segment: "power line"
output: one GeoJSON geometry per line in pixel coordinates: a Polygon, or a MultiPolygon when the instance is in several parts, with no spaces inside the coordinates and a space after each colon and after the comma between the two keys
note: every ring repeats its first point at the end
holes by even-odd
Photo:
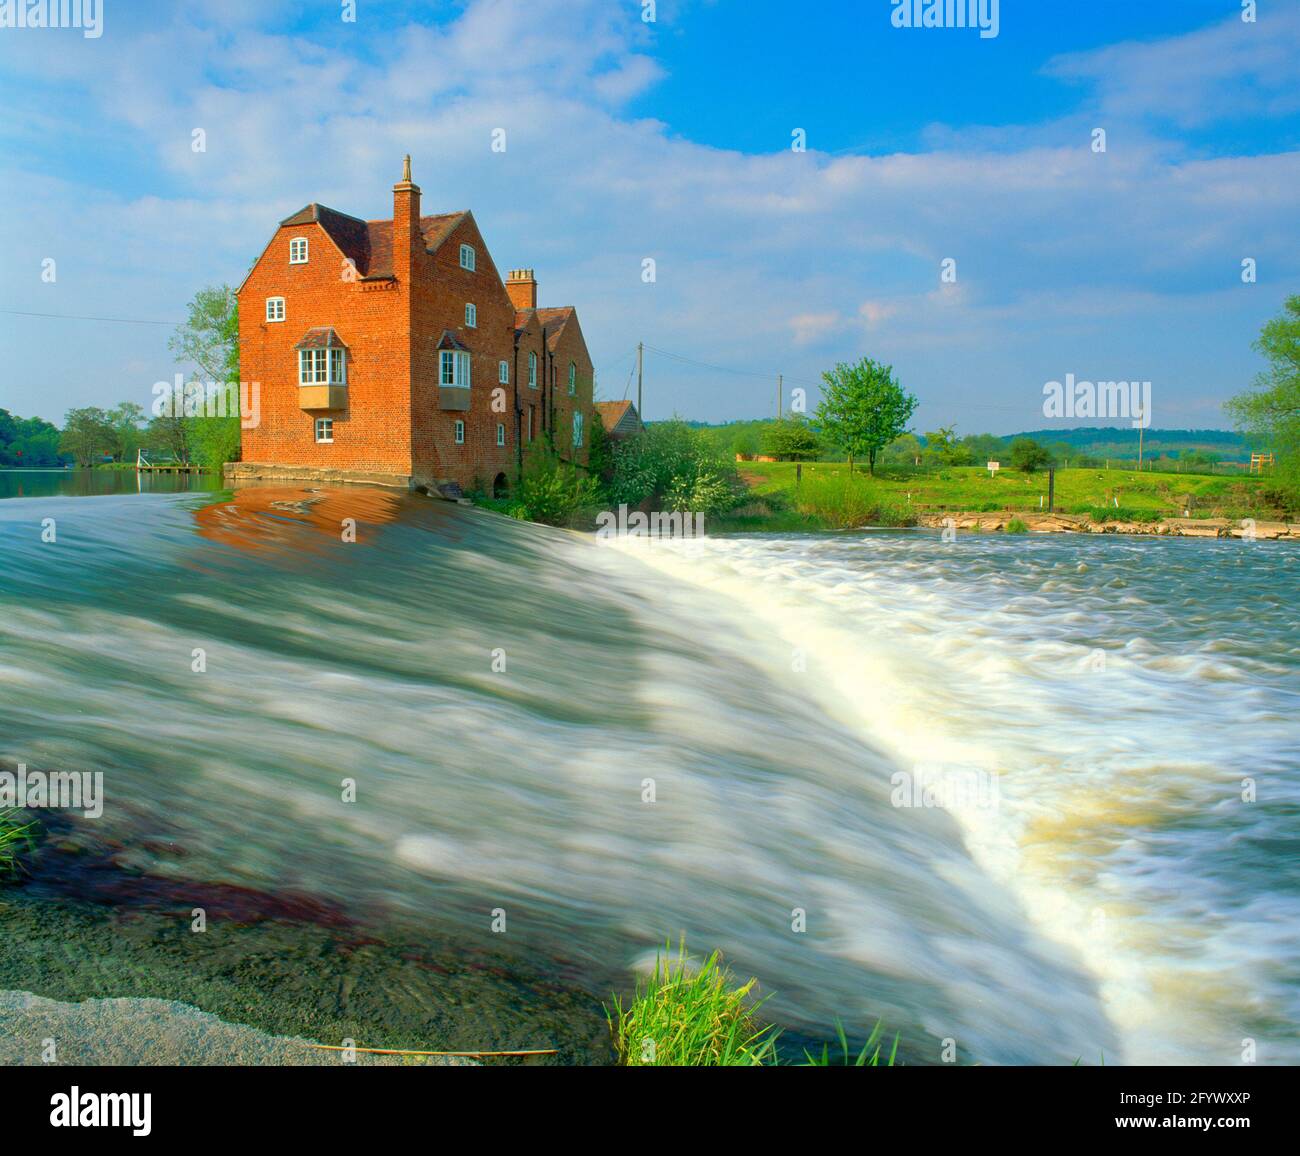
{"type": "Polygon", "coordinates": [[[181,325],[181,322],[111,317],[88,316],[12,310],[0,310],[0,314],[20,316],[93,321],[153,325],[162,325],[174,327],[181,325]]]}

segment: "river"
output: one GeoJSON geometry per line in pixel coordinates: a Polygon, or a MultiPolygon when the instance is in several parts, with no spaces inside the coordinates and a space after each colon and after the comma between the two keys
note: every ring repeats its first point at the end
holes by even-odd
{"type": "Polygon", "coordinates": [[[4,889],[0,987],[68,999],[117,994],[181,999],[236,1022],[318,1038],[347,1029],[380,1046],[560,1043],[565,1061],[606,1060],[601,1003],[668,939],[722,952],[735,972],[759,977],[769,1012],[795,1042],[887,1025],[909,1063],[1237,1063],[1250,1039],[1260,1062],[1300,1063],[1300,623],[1300,554],[1288,543],[1038,535],[1008,537],[907,531],[610,542],[381,489],[249,487],[230,493],[50,495],[0,501],[0,766],[104,772],[101,818],[58,818],[26,884],[4,889]],[[213,919],[203,937],[188,926],[197,906],[213,919]]]}

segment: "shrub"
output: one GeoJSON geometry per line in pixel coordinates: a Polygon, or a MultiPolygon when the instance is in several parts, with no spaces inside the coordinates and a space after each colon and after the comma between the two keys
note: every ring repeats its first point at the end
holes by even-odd
{"type": "Polygon", "coordinates": [[[1013,518],[1008,523],[1004,531],[1013,534],[1023,534],[1028,532],[1028,526],[1024,521],[1018,518],[1013,518]]]}
{"type": "Polygon", "coordinates": [[[614,468],[606,489],[610,503],[637,507],[648,501],[668,503],[670,509],[715,514],[731,509],[743,492],[733,463],[727,460],[712,438],[676,419],[669,422],[657,423],[636,436],[619,443],[614,450],[614,468]]]}
{"type": "Polygon", "coordinates": [[[570,525],[587,511],[599,504],[600,490],[598,483],[580,472],[578,468],[562,461],[555,454],[544,451],[530,456],[514,500],[509,502],[505,511],[513,517],[557,526],[570,525]]]}
{"type": "Polygon", "coordinates": [[[1050,466],[1053,461],[1051,454],[1044,446],[1029,438],[1019,438],[1012,442],[1010,449],[1010,458],[1013,467],[1026,473],[1032,473],[1041,468],[1050,466]]]}
{"type": "Polygon", "coordinates": [[[761,441],[762,453],[783,460],[803,461],[816,459],[821,449],[819,438],[806,419],[790,418],[771,423],[764,428],[761,441]]]}

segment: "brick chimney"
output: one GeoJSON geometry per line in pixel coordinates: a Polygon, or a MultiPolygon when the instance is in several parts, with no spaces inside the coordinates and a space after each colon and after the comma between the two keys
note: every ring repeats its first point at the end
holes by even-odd
{"type": "Polygon", "coordinates": [[[506,287],[509,297],[517,310],[535,309],[537,305],[537,283],[533,269],[517,269],[508,271],[506,287]]]}
{"type": "Polygon", "coordinates": [[[410,284],[415,257],[423,243],[420,227],[420,188],[411,180],[411,159],[408,154],[404,159],[403,179],[393,186],[394,203],[393,212],[393,272],[400,283],[410,284]]]}

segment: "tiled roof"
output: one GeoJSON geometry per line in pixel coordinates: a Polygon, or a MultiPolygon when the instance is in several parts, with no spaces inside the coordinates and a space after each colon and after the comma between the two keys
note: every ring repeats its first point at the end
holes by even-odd
{"type": "Polygon", "coordinates": [[[575,310],[572,306],[516,310],[515,327],[517,334],[526,328],[530,318],[535,316],[547,332],[547,348],[554,353],[560,336],[567,322],[573,317],[575,310]]]}
{"type": "MultiPolygon", "coordinates": [[[[317,223],[323,228],[346,257],[351,259],[362,279],[384,279],[393,277],[392,219],[364,221],[313,202],[282,221],[282,227],[317,223]]],[[[427,250],[431,252],[437,249],[465,216],[465,212],[420,217],[420,228],[427,250]]]]}
{"type": "Polygon", "coordinates": [[[281,222],[282,228],[315,223],[320,225],[344,254],[353,260],[360,274],[365,277],[371,261],[371,237],[367,222],[316,203],[311,203],[281,222]]]}
{"type": "Polygon", "coordinates": [[[469,347],[462,343],[451,330],[444,330],[441,338],[437,346],[437,350],[454,350],[470,352],[469,347]]]}
{"type": "Polygon", "coordinates": [[[309,330],[295,348],[300,349],[333,348],[347,348],[332,328],[324,327],[317,327],[309,330]]]}
{"type": "Polygon", "coordinates": [[[594,407],[601,420],[603,426],[607,432],[633,433],[640,428],[642,423],[631,400],[612,401],[596,402],[594,407]]]}

